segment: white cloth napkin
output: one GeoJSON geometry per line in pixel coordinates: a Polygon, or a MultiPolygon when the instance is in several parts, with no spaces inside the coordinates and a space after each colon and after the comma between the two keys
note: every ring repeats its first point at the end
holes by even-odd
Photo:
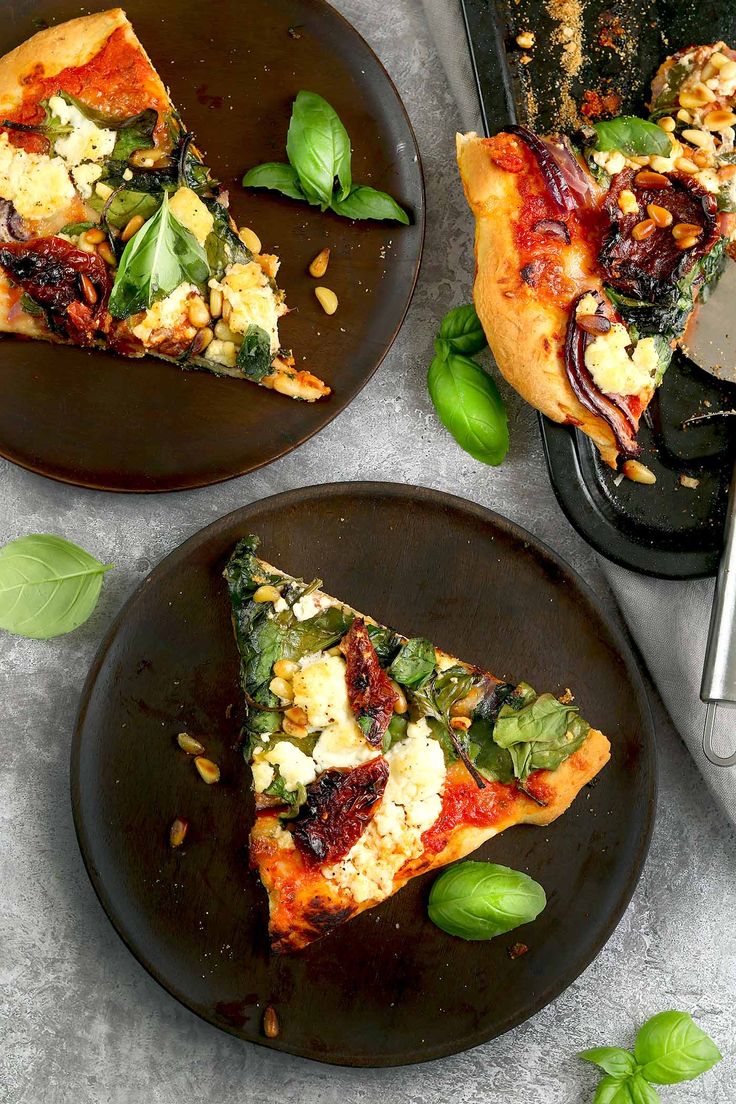
{"type": "MultiPolygon", "coordinates": [[[[701,750],[705,708],[698,698],[714,587],[713,580],[677,582],[647,578],[602,560],[601,564],[627,623],[674,722],[714,796],[731,822],[736,826],[736,767],[724,768],[712,765],[701,750]]],[[[480,107],[459,0],[422,0],[427,20],[458,106],[457,128],[482,132],[480,107]]],[[[716,751],[724,755],[736,748],[736,709],[725,707],[718,711],[713,740],[716,751]]]]}

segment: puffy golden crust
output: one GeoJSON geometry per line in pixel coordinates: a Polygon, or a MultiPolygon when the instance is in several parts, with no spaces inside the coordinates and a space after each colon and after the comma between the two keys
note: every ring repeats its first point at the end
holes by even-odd
{"type": "MultiPolygon", "coordinates": [[[[564,366],[564,345],[568,313],[554,304],[540,302],[521,278],[512,228],[523,208],[514,173],[505,171],[494,163],[484,140],[472,132],[466,135],[457,134],[457,158],[466,197],[476,219],[474,303],[499,370],[524,399],[554,421],[576,425],[596,443],[605,462],[615,468],[618,451],[614,435],[606,422],[582,406],[572,390],[564,366]]],[[[578,272],[579,293],[600,289],[601,283],[596,277],[578,272]]],[[[578,269],[570,247],[561,245],[561,252],[570,251],[569,275],[578,269]]]]}
{"type": "Polygon", "coordinates": [[[23,100],[25,88],[24,79],[41,64],[44,76],[52,76],[68,67],[84,65],[98,52],[112,33],[119,27],[127,27],[132,41],[136,41],[132,28],[123,10],[116,8],[107,11],[85,16],[42,30],[0,59],[0,110],[9,111],[23,100]]]}

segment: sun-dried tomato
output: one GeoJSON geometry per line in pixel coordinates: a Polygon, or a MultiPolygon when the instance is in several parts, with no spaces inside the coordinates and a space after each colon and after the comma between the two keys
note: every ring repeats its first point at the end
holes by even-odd
{"type": "Polygon", "coordinates": [[[346,658],[346,679],[350,705],[367,740],[376,747],[380,746],[393,714],[394,703],[397,699],[397,694],[386,672],[382,669],[375,649],[362,619],[356,618],[342,642],[341,646],[346,658]]]}
{"type": "Polygon", "coordinates": [[[0,265],[12,282],[23,289],[46,311],[52,326],[78,344],[90,344],[96,332],[103,327],[108,317],[106,306],[111,286],[111,279],[105,262],[96,254],[88,254],[60,237],[46,237],[20,242],[0,242],[0,265]],[[87,277],[97,296],[95,303],[88,302],[82,287],[81,276],[87,277]]]}
{"type": "Polygon", "coordinates": [[[525,166],[525,155],[519,141],[515,136],[503,132],[488,139],[484,139],[484,143],[489,148],[491,157],[494,163],[504,170],[516,173],[522,172],[525,166]]]}
{"type": "Polygon", "coordinates": [[[306,800],[296,818],[289,822],[297,848],[308,866],[331,864],[343,858],[362,835],[372,818],[376,807],[384,792],[389,773],[388,763],[381,755],[353,770],[331,769],[324,772],[306,788],[306,800]]]}

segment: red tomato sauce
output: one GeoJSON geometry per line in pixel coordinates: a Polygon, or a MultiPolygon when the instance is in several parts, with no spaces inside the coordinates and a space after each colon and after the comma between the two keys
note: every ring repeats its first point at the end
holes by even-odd
{"type": "Polygon", "coordinates": [[[442,800],[442,808],[438,819],[421,837],[426,853],[433,854],[442,851],[454,829],[460,826],[490,827],[500,820],[518,798],[518,790],[513,786],[490,781],[482,790],[471,780],[464,768],[457,770],[453,768],[448,775],[442,800]]]}
{"type": "MultiPolygon", "coordinates": [[[[22,80],[26,90],[22,103],[11,114],[3,116],[11,121],[35,125],[43,120],[44,114],[39,102],[61,91],[69,93],[89,106],[118,118],[127,118],[149,107],[155,107],[159,113],[157,140],[165,133],[164,115],[168,109],[145,55],[133,44],[125,39],[125,28],[117,28],[109,37],[98,53],[82,66],[69,67],[50,77],[46,77],[40,63],[28,72],[22,80]]],[[[41,136],[10,130],[7,135],[12,143],[34,152],[46,152],[49,144],[41,136]]]]}

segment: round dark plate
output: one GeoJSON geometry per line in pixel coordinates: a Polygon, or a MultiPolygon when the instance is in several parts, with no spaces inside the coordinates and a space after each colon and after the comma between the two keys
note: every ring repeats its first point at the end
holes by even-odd
{"type": "MultiPolygon", "coordinates": [[[[397,91],[373,52],[353,28],[322,0],[220,0],[215,20],[210,0],[126,0],[126,12],[217,176],[229,190],[235,221],[256,229],[266,251],[279,253],[282,263],[279,278],[292,311],[279,327],[284,346],[293,348],[299,366],[308,367],[332,385],[333,395],[315,404],[299,403],[249,383],[181,369],[151,358],[127,361],[98,351],[89,352],[12,339],[0,345],[0,455],[27,468],[65,482],[115,491],[165,491],[202,486],[251,471],[296,447],[330,422],[363,387],[385,356],[404,318],[416,281],[424,237],[424,189],[416,140],[397,91]],[[268,192],[246,192],[239,184],[245,170],[264,161],[285,161],[285,141],[293,98],[301,88],[319,92],[335,107],[353,139],[353,179],[391,193],[411,214],[412,224],[349,221],[268,192]],[[322,282],[337,292],[340,307],[333,317],[326,316],[313,295],[317,282],[305,270],[316,253],[327,245],[332,251],[328,272],[322,282]]],[[[39,15],[52,24],[81,14],[78,4],[63,0],[20,0],[4,11],[0,29],[0,55],[39,30],[39,15]]]]}
{"type": "Polygon", "coordinates": [[[592,593],[568,566],[527,532],[487,509],[435,491],[392,484],[348,483],[288,492],[236,511],[198,533],[159,564],[123,609],[97,656],[85,688],[72,755],[72,801],[81,850],[96,892],[119,934],[146,969],[175,997],[208,1021],[240,1037],[325,1062],[371,1066],[402,1064],[444,1056],[481,1043],[523,1021],[555,997],[582,972],[610,936],[635,887],[647,850],[655,804],[655,751],[648,705],[634,658],[592,593]],[[564,816],[548,828],[518,826],[486,844],[477,855],[527,871],[547,889],[548,907],[533,924],[484,944],[450,938],[427,920],[426,902],[433,875],[416,879],[390,900],[295,956],[268,955],[266,896],[247,864],[247,838],[252,815],[249,772],[235,746],[238,736],[237,658],[222,570],[235,541],[249,531],[261,535],[263,556],[298,576],[323,578],[326,590],[407,633],[425,635],[453,654],[556,693],[571,685],[585,716],[611,736],[613,759],[564,816]],[[222,770],[221,784],[207,788],[174,739],[182,728],[199,735],[222,770]],[[177,815],[191,822],[186,844],[175,853],[168,845],[168,827],[177,815]],[[276,1008],[282,1033],[270,1041],[260,1031],[267,1004],[276,1008]],[[512,961],[507,950],[517,938],[529,945],[529,953],[512,961]]]}

